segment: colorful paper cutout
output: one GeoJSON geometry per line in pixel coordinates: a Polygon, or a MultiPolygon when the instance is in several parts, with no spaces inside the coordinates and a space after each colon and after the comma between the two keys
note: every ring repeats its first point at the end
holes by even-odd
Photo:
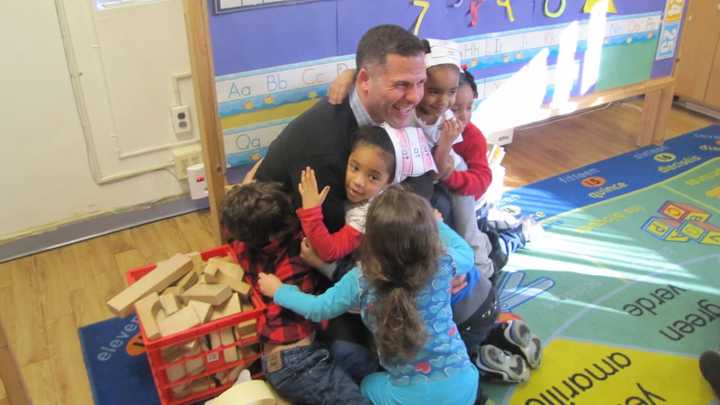
{"type": "Polygon", "coordinates": [[[684,7],[684,0],[668,0],[666,4],[664,19],[665,22],[676,22],[680,21],[684,7]]]}
{"type": "Polygon", "coordinates": [[[477,24],[478,20],[478,13],[480,6],[484,1],[485,0],[471,0],[470,5],[469,12],[471,17],[470,26],[474,28],[477,24]]]}
{"type": "MultiPolygon", "coordinates": [[[[583,8],[583,13],[585,13],[589,14],[592,10],[596,3],[597,3],[603,0],[587,0],[583,8]]],[[[614,0],[607,0],[608,2],[608,6],[607,13],[617,13],[617,10],[615,5],[614,0]]]]}
{"type": "Polygon", "coordinates": [[[421,26],[425,16],[430,6],[430,2],[423,0],[414,0],[413,3],[414,6],[418,6],[422,9],[416,21],[413,31],[414,35],[418,35],[421,26]]]}
{"type": "Polygon", "coordinates": [[[552,18],[557,18],[561,16],[565,11],[567,4],[567,0],[560,0],[560,3],[558,8],[554,11],[550,11],[548,5],[550,0],[545,0],[544,3],[544,13],[547,17],[552,18]]]}
{"type": "Polygon", "coordinates": [[[514,22],[514,17],[512,7],[510,0],[497,0],[497,4],[498,6],[506,8],[506,13],[507,17],[510,22],[514,22]]]}

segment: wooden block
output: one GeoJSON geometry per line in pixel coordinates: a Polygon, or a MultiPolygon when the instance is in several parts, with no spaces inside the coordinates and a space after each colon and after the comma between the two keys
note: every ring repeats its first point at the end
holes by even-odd
{"type": "Polygon", "coordinates": [[[217,331],[213,331],[208,334],[208,335],[210,342],[210,347],[211,349],[215,349],[221,345],[220,333],[217,331]]]}
{"type": "Polygon", "coordinates": [[[174,387],[171,389],[173,393],[174,398],[178,399],[186,396],[190,394],[189,385],[191,384],[182,384],[182,385],[174,387]]]}
{"type": "MultiPolygon", "coordinates": [[[[186,370],[189,375],[197,375],[205,370],[204,356],[200,356],[198,357],[189,359],[185,362],[185,366],[186,370]]],[[[186,351],[186,357],[194,356],[204,352],[206,348],[204,340],[196,339],[198,340],[191,341],[195,343],[194,347],[186,351]]],[[[185,346],[187,347],[187,343],[185,346]]]]}
{"type": "Polygon", "coordinates": [[[160,303],[158,293],[153,292],[139,300],[135,304],[135,310],[140,321],[144,329],[146,335],[148,339],[158,339],[161,335],[160,330],[156,318],[157,315],[160,310],[160,303]]]}
{"type": "Polygon", "coordinates": [[[249,359],[253,357],[253,356],[257,356],[258,352],[253,346],[256,346],[254,345],[252,346],[242,346],[238,347],[239,357],[245,359],[249,359]]]}
{"type": "Polygon", "coordinates": [[[219,269],[218,264],[217,266],[217,261],[213,259],[210,259],[205,267],[203,272],[206,276],[211,278],[215,276],[219,269]]]}
{"type": "Polygon", "coordinates": [[[187,306],[174,314],[159,322],[159,327],[163,337],[189,329],[200,324],[200,321],[195,311],[192,307],[187,306]]]}
{"type": "Polygon", "coordinates": [[[235,328],[235,333],[238,339],[246,339],[255,336],[257,332],[256,331],[257,326],[255,318],[239,323],[235,328]]]}
{"type": "MultiPolygon", "coordinates": [[[[235,338],[233,332],[232,327],[226,328],[220,331],[220,336],[221,342],[223,346],[233,345],[235,342],[235,338]]],[[[226,363],[234,362],[238,360],[238,356],[237,349],[234,345],[230,347],[226,347],[223,351],[224,358],[226,363]]]]}
{"type": "Polygon", "coordinates": [[[219,271],[212,276],[210,280],[216,283],[222,283],[226,284],[236,291],[240,293],[242,296],[247,297],[250,291],[250,285],[243,282],[244,272],[243,268],[240,265],[218,257],[210,259],[209,263],[213,264],[219,268],[219,271]]]}
{"type": "Polygon", "coordinates": [[[194,300],[189,300],[188,305],[194,309],[201,323],[205,323],[209,320],[212,314],[212,305],[208,303],[200,301],[194,300]]]}
{"type": "Polygon", "coordinates": [[[187,342],[187,343],[182,344],[182,347],[185,354],[196,351],[199,346],[200,348],[201,341],[205,341],[203,340],[205,339],[199,338],[187,342]]]}
{"type": "Polygon", "coordinates": [[[117,316],[127,316],[130,312],[134,303],[145,296],[153,292],[158,292],[169,286],[181,278],[192,269],[192,261],[188,256],[181,254],[177,254],[167,260],[157,263],[156,268],[109,300],[107,304],[111,311],[117,316]]]}
{"type": "Polygon", "coordinates": [[[244,276],[244,270],[241,265],[233,262],[228,259],[219,257],[215,257],[209,260],[213,262],[221,269],[225,271],[227,275],[235,278],[241,280],[244,276]]]}
{"type": "Polygon", "coordinates": [[[176,361],[185,354],[185,350],[184,345],[175,345],[167,347],[161,349],[161,355],[164,363],[171,363],[176,361]]]}
{"type": "Polygon", "coordinates": [[[178,296],[171,293],[167,293],[169,294],[164,294],[160,296],[160,303],[167,316],[170,316],[177,312],[180,308],[180,304],[178,298],[178,296]]]}
{"type": "Polygon", "coordinates": [[[223,284],[228,286],[235,291],[239,293],[244,297],[248,297],[251,289],[250,285],[237,278],[233,276],[228,275],[228,270],[220,269],[213,277],[207,276],[208,280],[214,283],[223,284]]]}
{"type": "Polygon", "coordinates": [[[190,288],[198,282],[199,278],[198,274],[192,271],[187,274],[177,283],[177,287],[180,291],[175,295],[179,295],[183,292],[190,288]]]}
{"type": "Polygon", "coordinates": [[[160,304],[159,309],[155,315],[155,319],[158,325],[160,324],[160,322],[167,318],[167,317],[164,310],[160,304]]]}
{"type": "Polygon", "coordinates": [[[239,297],[237,293],[232,293],[230,298],[224,303],[220,306],[216,307],[213,311],[211,316],[211,320],[215,320],[241,312],[242,310],[239,297]]]}
{"type": "Polygon", "coordinates": [[[186,376],[186,372],[184,364],[180,363],[167,368],[166,373],[167,377],[170,382],[174,382],[186,376]]]}
{"type": "MultiPolygon", "coordinates": [[[[165,288],[160,294],[160,295],[173,294],[177,296],[180,296],[183,291],[177,286],[172,286],[165,288]]],[[[194,274],[191,272],[187,274],[194,274]]]]}
{"type": "Polygon", "coordinates": [[[193,264],[193,272],[197,274],[197,275],[201,274],[205,266],[205,262],[202,259],[201,255],[197,252],[192,252],[194,253],[187,254],[191,257],[193,264]]]}
{"type": "Polygon", "coordinates": [[[238,367],[231,368],[230,371],[222,373],[222,377],[218,377],[222,385],[235,382],[244,368],[237,366],[238,367]]]}
{"type": "MultiPolygon", "coordinates": [[[[218,331],[214,331],[209,334],[208,335],[210,343],[210,350],[214,350],[220,347],[221,345],[221,337],[219,332],[218,331]]],[[[219,353],[214,353],[212,354],[217,354],[217,357],[215,357],[215,360],[219,359],[219,353]]]]}
{"type": "Polygon", "coordinates": [[[228,286],[217,284],[196,284],[188,290],[183,293],[183,297],[209,303],[213,305],[219,305],[226,301],[232,295],[232,291],[228,286]]]}
{"type": "Polygon", "coordinates": [[[205,377],[200,379],[192,381],[189,387],[189,391],[193,393],[197,393],[206,391],[214,387],[214,383],[207,377],[205,377]]]}

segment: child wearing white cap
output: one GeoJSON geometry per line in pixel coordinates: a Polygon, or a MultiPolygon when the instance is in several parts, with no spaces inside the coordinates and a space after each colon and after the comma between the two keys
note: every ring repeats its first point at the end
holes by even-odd
{"type": "MultiPolygon", "coordinates": [[[[415,110],[416,124],[422,128],[429,140],[435,147],[434,156],[438,169],[438,178],[442,183],[436,187],[436,191],[448,193],[444,182],[454,171],[466,171],[468,167],[464,159],[453,150],[453,145],[463,141],[461,124],[454,116],[451,110],[457,93],[462,70],[460,53],[458,44],[454,41],[427,39],[428,51],[425,58],[427,73],[424,97],[415,110]]],[[[487,236],[478,229],[476,213],[476,201],[474,196],[449,191],[452,218],[448,218],[455,229],[474,248],[476,265],[483,275],[490,278],[495,270],[489,257],[492,250],[492,246],[487,236]]],[[[490,185],[491,173],[487,167],[487,176],[482,176],[488,181],[484,186],[485,190],[490,185]]]]}

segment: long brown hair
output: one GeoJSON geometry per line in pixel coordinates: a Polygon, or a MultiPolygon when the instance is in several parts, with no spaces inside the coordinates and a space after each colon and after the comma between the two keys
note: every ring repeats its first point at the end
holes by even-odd
{"type": "Polygon", "coordinates": [[[366,223],[366,230],[361,249],[361,260],[363,273],[377,293],[377,300],[370,311],[377,323],[376,342],[381,357],[386,360],[408,360],[414,357],[427,339],[423,320],[416,307],[416,296],[430,281],[438,268],[438,260],[441,250],[436,221],[428,202],[421,197],[394,184],[375,198],[369,207],[366,223]]]}

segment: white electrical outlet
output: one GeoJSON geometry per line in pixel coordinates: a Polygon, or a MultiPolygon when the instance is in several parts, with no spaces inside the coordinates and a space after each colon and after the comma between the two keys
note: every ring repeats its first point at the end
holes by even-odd
{"type": "Polygon", "coordinates": [[[176,134],[181,134],[190,133],[192,130],[192,122],[190,118],[190,110],[189,106],[185,105],[181,105],[177,106],[171,107],[171,120],[173,125],[173,129],[176,134]]]}
{"type": "Polygon", "coordinates": [[[192,145],[179,148],[173,150],[173,155],[174,159],[176,176],[178,180],[187,179],[187,168],[191,166],[203,163],[202,156],[202,151],[200,145],[192,145]]]}

